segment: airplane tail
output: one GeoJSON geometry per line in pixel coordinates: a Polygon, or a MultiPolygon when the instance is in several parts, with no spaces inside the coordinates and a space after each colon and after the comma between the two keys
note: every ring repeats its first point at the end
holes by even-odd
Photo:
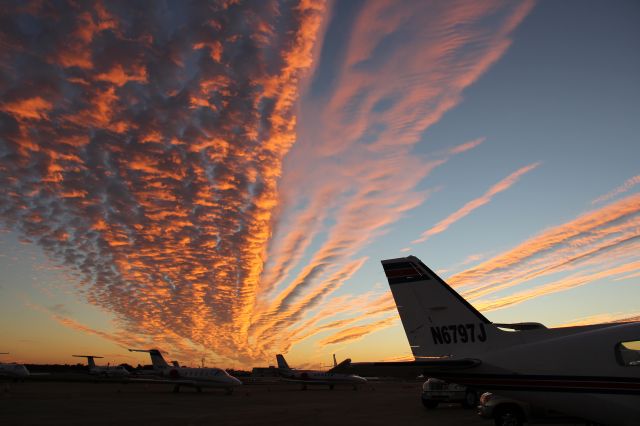
{"type": "Polygon", "coordinates": [[[338,372],[345,371],[350,367],[351,363],[351,359],[349,358],[346,359],[338,363],[335,360],[335,354],[334,356],[334,367],[327,371],[330,372],[338,372]]]}
{"type": "Polygon", "coordinates": [[[150,354],[151,359],[154,369],[162,369],[170,367],[166,360],[162,357],[161,352],[157,349],[144,350],[134,349],[129,349],[130,352],[146,352],[150,354]]]}
{"type": "Polygon", "coordinates": [[[276,356],[278,368],[283,369],[290,369],[290,368],[283,355],[279,354],[276,355],[276,356]]]}
{"type": "Polygon", "coordinates": [[[458,358],[475,356],[488,350],[497,344],[504,343],[504,333],[493,324],[416,257],[410,257],[383,260],[382,264],[413,354],[415,358],[438,357],[451,357],[458,358]]]}
{"type": "Polygon", "coordinates": [[[97,358],[103,358],[102,356],[86,355],[72,355],[73,357],[77,357],[86,358],[89,369],[95,368],[96,366],[94,359],[97,358]]]}
{"type": "Polygon", "coordinates": [[[150,349],[149,352],[154,368],[162,368],[169,367],[169,365],[162,356],[159,350],[157,349],[150,349]]]}

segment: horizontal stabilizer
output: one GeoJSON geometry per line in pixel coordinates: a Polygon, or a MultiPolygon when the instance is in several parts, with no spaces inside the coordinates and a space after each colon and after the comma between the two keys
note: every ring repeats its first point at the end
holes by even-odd
{"type": "Polygon", "coordinates": [[[513,323],[509,324],[497,323],[493,323],[494,326],[499,328],[517,331],[533,330],[538,329],[547,329],[543,324],[535,322],[522,322],[520,323],[513,323]]]}
{"type": "Polygon", "coordinates": [[[129,352],[138,352],[149,353],[151,358],[152,364],[155,368],[163,369],[171,367],[169,365],[162,356],[161,352],[157,349],[131,349],[130,347],[129,352]]]}

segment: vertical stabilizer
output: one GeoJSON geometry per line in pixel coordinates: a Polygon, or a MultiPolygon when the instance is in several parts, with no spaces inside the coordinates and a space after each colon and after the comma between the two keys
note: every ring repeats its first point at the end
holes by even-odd
{"type": "Polygon", "coordinates": [[[416,257],[410,256],[405,258],[383,260],[382,264],[412,351],[415,357],[472,357],[488,350],[497,341],[503,340],[502,332],[416,257]]]}
{"type": "Polygon", "coordinates": [[[88,355],[72,355],[73,357],[77,357],[86,358],[87,360],[87,364],[90,370],[96,367],[96,365],[94,359],[97,358],[103,358],[102,356],[88,355]]]}
{"type": "Polygon", "coordinates": [[[130,352],[146,352],[150,354],[151,359],[154,369],[162,369],[169,368],[169,365],[162,356],[160,351],[157,349],[142,350],[140,349],[129,349],[130,352]]]}
{"type": "Polygon", "coordinates": [[[276,356],[278,368],[283,369],[290,369],[290,368],[283,355],[279,354],[276,355],[276,356]]]}
{"type": "Polygon", "coordinates": [[[156,368],[165,368],[169,367],[169,365],[162,356],[160,351],[157,349],[150,349],[149,353],[151,357],[152,365],[156,368]]]}

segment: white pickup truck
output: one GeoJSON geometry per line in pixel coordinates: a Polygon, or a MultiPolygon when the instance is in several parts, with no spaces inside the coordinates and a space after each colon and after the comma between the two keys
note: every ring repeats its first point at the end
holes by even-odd
{"type": "Polygon", "coordinates": [[[435,378],[429,378],[424,383],[422,389],[422,402],[425,407],[429,409],[433,409],[437,407],[439,403],[461,403],[466,408],[475,408],[478,402],[479,396],[482,393],[475,389],[470,388],[453,383],[449,383],[435,378]]]}

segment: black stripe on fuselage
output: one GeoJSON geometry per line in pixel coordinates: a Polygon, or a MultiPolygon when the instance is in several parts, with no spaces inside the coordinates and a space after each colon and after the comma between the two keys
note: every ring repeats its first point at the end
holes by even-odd
{"type": "Polygon", "coordinates": [[[640,395],[640,382],[637,378],[619,377],[577,376],[545,375],[516,375],[447,373],[443,374],[437,373],[432,376],[446,381],[492,390],[563,392],[617,394],[627,394],[640,395]]]}

